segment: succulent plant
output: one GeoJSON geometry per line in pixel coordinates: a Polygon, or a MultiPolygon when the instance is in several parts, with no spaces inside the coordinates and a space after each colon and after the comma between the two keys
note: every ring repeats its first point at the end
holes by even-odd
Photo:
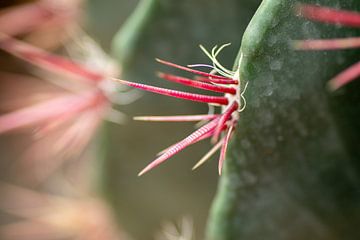
{"type": "MultiPolygon", "coordinates": [[[[219,190],[212,210],[208,226],[208,239],[220,240],[227,239],[359,239],[359,233],[355,228],[360,219],[360,211],[359,170],[358,166],[359,148],[358,125],[355,116],[359,115],[358,83],[354,82],[335,92],[330,92],[326,86],[328,81],[342,69],[357,58],[359,51],[322,52],[300,52],[293,49],[291,43],[294,39],[330,38],[336,36],[356,36],[360,31],[337,25],[335,30],[333,25],[319,24],[295,14],[298,2],[289,0],[263,1],[244,34],[240,52],[242,59],[237,65],[240,70],[240,79],[246,79],[249,83],[248,90],[245,96],[248,102],[247,107],[239,122],[238,131],[230,147],[230,153],[225,165],[224,174],[220,180],[219,190]]],[[[358,11],[360,6],[359,1],[306,1],[310,3],[358,11]]]]}
{"type": "MultiPolygon", "coordinates": [[[[239,71],[239,80],[248,82],[248,89],[244,96],[247,101],[247,107],[240,115],[236,131],[231,142],[223,175],[220,179],[219,189],[208,220],[207,239],[211,240],[234,239],[336,239],[355,239],[359,238],[356,226],[360,219],[358,167],[359,144],[357,116],[359,112],[359,98],[357,92],[359,83],[355,81],[332,93],[327,87],[328,81],[345,67],[358,59],[359,51],[355,49],[348,51],[298,51],[293,44],[295,40],[324,39],[358,36],[359,30],[355,28],[348,28],[334,19],[331,25],[327,21],[318,22],[299,11],[299,4],[317,4],[320,9],[333,8],[352,11],[355,16],[360,6],[357,1],[320,1],[264,0],[253,17],[242,38],[240,51],[234,65],[234,72],[239,71]]],[[[239,5],[246,6],[247,1],[239,1],[239,5]]],[[[135,76],[128,73],[129,81],[135,76]]],[[[148,28],[141,26],[144,32],[148,28]]],[[[165,3],[158,1],[160,6],[165,3]]],[[[140,37],[143,42],[148,41],[140,37]]]]}
{"type": "MultiPolygon", "coordinates": [[[[101,149],[98,160],[91,163],[93,170],[102,184],[101,189],[119,216],[119,222],[136,237],[149,239],[148,233],[160,219],[174,216],[176,212],[168,212],[169,208],[161,200],[166,190],[148,190],[174,175],[192,181],[194,185],[201,181],[201,173],[187,175],[179,170],[195,156],[200,158],[196,168],[220,150],[218,170],[221,174],[216,195],[207,221],[206,240],[286,240],[290,239],[349,240],[360,238],[357,226],[360,221],[360,172],[359,102],[360,4],[358,0],[168,0],[142,0],[114,37],[112,43],[112,54],[116,57],[121,71],[117,72],[97,65],[100,55],[91,56],[95,62],[72,61],[43,49],[55,49],[70,37],[61,30],[78,31],[79,1],[61,1],[59,6],[50,0],[38,0],[0,12],[0,48],[38,70],[34,75],[39,75],[62,90],[44,89],[50,94],[42,101],[28,101],[26,105],[0,115],[0,133],[31,127],[35,127],[46,133],[54,129],[61,133],[55,139],[62,148],[47,155],[42,153],[51,150],[40,144],[35,150],[49,159],[64,153],[80,153],[88,144],[104,119],[108,119],[115,93],[122,97],[116,86],[122,84],[151,92],[201,103],[207,105],[191,105],[183,101],[166,101],[151,94],[144,94],[141,102],[124,109],[128,115],[157,114],[157,116],[137,116],[135,120],[179,122],[200,121],[193,133],[167,148],[138,175],[143,174],[171,158],[185,158],[189,161],[174,161],[158,168],[140,179],[135,174],[149,159],[149,151],[156,153],[157,137],[170,139],[185,132],[181,127],[152,128],[136,123],[130,124],[120,130],[117,126],[106,124],[97,143],[101,149]],[[211,149],[202,159],[203,147],[189,149],[190,153],[179,152],[205,139],[210,139],[211,149]],[[123,185],[141,182],[145,183],[145,193],[137,192],[135,198],[126,195],[134,189],[123,185]],[[152,71],[171,66],[175,73],[158,72],[157,76],[168,81],[159,83],[152,71]],[[119,154],[129,148],[134,156],[120,161],[119,154]],[[131,215],[122,218],[129,201],[136,202],[138,207],[130,206],[131,215]],[[138,226],[139,217],[143,220],[141,233],[138,226]],[[157,179],[151,177],[160,173],[165,174],[157,179]],[[173,82],[183,85],[173,89],[173,82]],[[222,107],[212,112],[214,105],[222,107]],[[199,43],[203,51],[197,51],[199,43]],[[26,16],[20,21],[18,15],[26,16]],[[151,200],[146,194],[151,191],[151,200]],[[191,93],[184,87],[191,87],[191,93]]],[[[0,182],[1,192],[16,193],[14,197],[30,194],[48,197],[51,207],[60,209],[60,215],[45,211],[37,218],[19,211],[7,212],[24,218],[29,227],[40,219],[43,224],[52,225],[55,232],[61,230],[77,236],[79,232],[86,231],[91,235],[93,221],[78,217],[81,205],[90,216],[93,210],[105,219],[100,225],[109,225],[111,234],[115,233],[113,223],[108,221],[108,209],[101,196],[90,197],[87,191],[82,197],[60,197],[68,206],[58,205],[56,194],[48,195],[5,184],[0,182]],[[61,222],[62,210],[70,221],[61,222]],[[71,224],[78,219],[83,225],[71,224]]],[[[179,229],[173,226],[167,227],[159,238],[195,238],[192,224],[184,220],[179,229]]],[[[201,196],[215,194],[216,171],[211,167],[212,189],[195,189],[193,194],[200,197],[186,210],[195,212],[200,208],[207,209],[211,203],[204,202],[201,196]]],[[[21,73],[1,73],[0,78],[26,79],[34,79],[21,73]]],[[[185,198],[180,189],[174,197],[181,207],[185,198]]],[[[17,232],[9,224],[10,235],[17,232]]],[[[83,48],[91,53],[91,44],[83,48]]],[[[0,206],[3,211],[9,211],[6,207],[0,206]]],[[[96,236],[80,235],[85,238],[96,236]]]]}

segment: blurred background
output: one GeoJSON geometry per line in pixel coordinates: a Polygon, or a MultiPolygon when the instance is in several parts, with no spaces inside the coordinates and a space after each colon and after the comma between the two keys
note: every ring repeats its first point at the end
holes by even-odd
{"type": "Polygon", "coordinates": [[[219,57],[227,68],[231,68],[237,54],[243,32],[260,1],[216,0],[148,0],[152,6],[145,11],[132,15],[139,1],[133,0],[105,0],[74,1],[68,0],[8,1],[2,0],[0,16],[1,45],[0,60],[0,159],[0,177],[1,239],[155,239],[164,222],[175,222],[187,215],[194,223],[195,239],[202,239],[207,217],[217,186],[217,162],[212,161],[196,171],[191,171],[192,166],[209,150],[209,142],[201,142],[174,157],[166,163],[140,178],[136,174],[155,158],[155,154],[194,131],[194,123],[148,123],[131,121],[134,115],[160,115],[205,114],[208,110],[206,105],[125,89],[105,80],[112,76],[132,81],[181,90],[186,89],[160,80],[156,76],[156,71],[162,71],[187,76],[183,73],[158,64],[154,59],[159,58],[184,65],[210,62],[197,46],[201,44],[208,48],[226,43],[232,43],[219,57]],[[39,48],[60,58],[45,58],[39,48]],[[137,23],[133,20],[129,25],[129,17],[143,19],[137,23]],[[101,229],[97,234],[89,234],[95,231],[94,225],[101,229]],[[62,58],[79,64],[71,66],[62,58]],[[89,218],[100,221],[89,222],[89,218]]]}

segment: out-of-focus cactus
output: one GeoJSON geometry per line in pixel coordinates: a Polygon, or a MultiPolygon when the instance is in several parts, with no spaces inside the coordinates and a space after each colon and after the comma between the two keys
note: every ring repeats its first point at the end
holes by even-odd
{"type": "MultiPolygon", "coordinates": [[[[0,48],[46,71],[38,74],[45,82],[46,90],[33,87],[29,89],[27,94],[31,97],[41,93],[45,95],[41,101],[28,102],[25,106],[18,109],[13,109],[5,114],[0,115],[0,133],[23,129],[30,129],[37,128],[36,133],[38,140],[34,142],[21,163],[22,169],[30,167],[34,172],[30,172],[32,177],[40,178],[34,181],[45,179],[66,160],[78,158],[91,140],[94,134],[107,114],[110,106],[112,89],[108,91],[108,78],[114,73],[112,68],[106,68],[111,65],[110,59],[102,59],[102,55],[96,55],[96,60],[103,65],[97,66],[92,59],[80,64],[66,58],[49,53],[24,42],[17,40],[6,35],[0,35],[0,48]],[[53,83],[48,86],[48,82],[53,83]],[[101,69],[96,70],[99,66],[101,69]]],[[[2,73],[2,77],[32,81],[27,76],[2,73]]],[[[6,101],[11,102],[11,98],[16,100],[19,96],[14,95],[6,101]]],[[[88,47],[87,51],[91,52],[97,46],[88,47]]],[[[15,90],[18,86],[13,82],[12,86],[15,90]]]]}
{"type": "Polygon", "coordinates": [[[194,225],[193,221],[190,217],[184,216],[179,220],[177,224],[171,223],[172,222],[167,222],[163,223],[161,231],[157,234],[155,239],[158,240],[194,240],[194,225]]]}
{"type": "Polygon", "coordinates": [[[0,210],[20,219],[17,221],[5,224],[0,226],[0,235],[1,239],[6,240],[10,239],[14,240],[19,239],[39,240],[62,239],[84,239],[98,240],[102,239],[121,240],[129,239],[119,231],[117,226],[112,220],[112,215],[109,208],[103,200],[78,192],[73,196],[68,196],[49,194],[7,184],[0,182],[0,191],[3,195],[0,201],[0,210]]]}
{"type": "Polygon", "coordinates": [[[38,0],[5,8],[0,11],[0,29],[1,33],[13,36],[23,36],[28,42],[44,48],[55,48],[63,44],[78,27],[81,13],[80,6],[83,1],[81,0],[62,0],[58,1],[48,0],[38,0]]]}
{"type": "Polygon", "coordinates": [[[123,102],[119,90],[110,79],[118,74],[118,69],[110,57],[80,28],[78,16],[79,10],[78,1],[66,0],[62,1],[40,0],[6,9],[0,13],[0,33],[1,67],[0,75],[1,83],[0,128],[1,140],[14,138],[17,144],[2,152],[1,166],[6,166],[1,175],[1,181],[14,182],[28,187],[22,187],[0,182],[0,239],[128,239],[119,232],[114,222],[107,204],[99,192],[93,180],[94,171],[100,159],[94,156],[97,149],[90,144],[94,142],[104,119],[121,123],[125,115],[111,108],[112,103],[123,102]],[[14,148],[16,157],[8,157],[14,148]],[[54,47],[58,53],[51,52],[54,47]]]}
{"type": "MultiPolygon", "coordinates": [[[[311,39],[359,36],[359,29],[316,23],[295,14],[295,7],[299,2],[291,0],[264,0],[254,16],[244,35],[236,67],[240,69],[240,79],[249,82],[248,89],[246,93],[247,107],[240,118],[236,139],[231,145],[216,199],[212,209],[208,227],[207,237],[211,240],[249,239],[253,240],[310,239],[360,239],[357,227],[360,220],[359,136],[360,128],[358,118],[360,111],[359,82],[355,81],[334,92],[330,92],[326,86],[328,80],[348,66],[358,60],[359,50],[327,51],[314,52],[296,51],[290,47],[293,39],[311,39]]],[[[360,11],[360,2],[355,0],[343,1],[305,1],[324,6],[356,11],[360,11]]]]}

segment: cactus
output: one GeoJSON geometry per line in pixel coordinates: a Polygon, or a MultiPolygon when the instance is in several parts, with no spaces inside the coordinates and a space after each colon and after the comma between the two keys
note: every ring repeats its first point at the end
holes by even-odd
{"type": "MultiPolygon", "coordinates": [[[[115,73],[103,74],[53,54],[49,50],[57,49],[67,37],[61,29],[79,30],[77,24],[79,10],[72,4],[74,11],[62,11],[49,0],[41,0],[18,6],[0,14],[0,48],[38,69],[71,79],[71,87],[86,86],[83,91],[94,88],[97,97],[77,95],[76,98],[53,99],[9,113],[0,115],[0,133],[43,125],[53,127],[52,121],[62,116],[77,119],[76,131],[70,131],[72,139],[83,139],[76,153],[83,152],[104,118],[114,116],[115,111],[109,111],[113,100],[127,101],[124,93],[115,98],[115,84],[119,83],[171,96],[224,106],[221,113],[206,114],[207,108],[145,94],[141,102],[121,110],[129,115],[148,114],[181,115],[174,117],[138,117],[137,120],[167,121],[181,121],[198,120],[209,121],[184,140],[166,149],[165,153],[143,170],[140,175],[172,157],[186,147],[211,136],[214,146],[209,153],[220,149],[219,171],[222,175],[207,224],[206,240],[249,239],[253,240],[312,239],[328,240],[343,239],[359,239],[360,235],[356,228],[360,221],[359,156],[359,112],[358,75],[359,38],[358,22],[352,20],[343,26],[335,14],[342,14],[348,19],[358,15],[329,9],[360,11],[360,2],[356,0],[262,0],[143,0],[114,37],[112,44],[112,52],[121,67],[121,78],[110,84],[96,84],[114,77],[115,73]],[[191,79],[187,76],[159,73],[160,78],[203,90],[219,92],[225,95],[203,95],[197,92],[185,93],[181,85],[177,91],[167,89],[167,82],[163,88],[155,88],[147,85],[159,85],[152,72],[159,67],[154,58],[162,58],[157,62],[203,76],[191,79]],[[83,113],[99,106],[105,106],[90,119],[95,121],[84,121],[83,113]],[[314,16],[320,11],[330,13],[335,18],[314,16]],[[211,67],[211,73],[195,71],[197,67],[211,67]],[[189,110],[205,114],[185,117],[189,110]],[[228,41],[234,44],[217,56],[228,41]],[[26,21],[8,21],[18,19],[18,15],[26,15],[26,21]],[[210,53],[206,49],[215,45],[222,46],[210,53]],[[208,56],[213,66],[201,64],[208,56]],[[232,64],[235,60],[232,71],[224,67],[232,64]],[[241,45],[238,58],[234,50],[241,45]],[[196,50],[199,43],[205,54],[196,50]],[[245,108],[243,96],[247,103],[245,108]]],[[[173,188],[170,183],[167,189],[155,190],[155,185],[169,181],[170,177],[176,181],[186,179],[196,186],[207,172],[183,173],[183,167],[193,166],[194,155],[201,157],[201,148],[194,147],[188,155],[180,155],[185,161],[173,161],[138,179],[135,174],[149,161],[149,152],[156,153],[158,136],[170,138],[183,136],[184,128],[169,127],[148,129],[145,125],[135,123],[120,128],[107,122],[98,141],[93,141],[100,153],[95,161],[80,166],[76,175],[87,175],[80,197],[56,195],[59,189],[52,189],[56,194],[44,194],[46,186],[38,192],[0,182],[0,191],[8,197],[0,199],[0,210],[25,219],[30,232],[21,232],[25,238],[47,229],[33,229],[38,213],[25,216],[23,210],[7,211],[17,205],[28,205],[32,195],[50,200],[49,207],[59,209],[55,214],[45,210],[40,216],[42,223],[53,226],[56,231],[44,231],[52,238],[59,231],[76,236],[84,229],[87,238],[93,235],[92,219],[97,219],[100,227],[109,228],[110,239],[119,234],[109,216],[110,212],[103,198],[106,193],[124,227],[137,238],[150,239],[149,232],[158,227],[158,219],[178,217],[178,210],[165,206],[178,204],[183,213],[192,212],[195,222],[205,220],[203,211],[211,204],[203,201],[215,192],[216,169],[210,168],[213,188],[189,190],[176,189],[177,195],[169,199],[170,204],[164,204],[164,192],[173,188]],[[151,192],[137,189],[136,200],[127,185],[135,182],[151,192]],[[120,161],[119,152],[123,155],[130,147],[133,157],[120,161]],[[199,198],[185,198],[189,191],[199,198]],[[67,203],[65,207],[56,202],[60,198],[67,203]],[[151,147],[144,140],[145,136],[150,136],[151,147]],[[88,214],[79,218],[83,210],[88,214]]],[[[192,224],[184,220],[178,230],[174,226],[166,228],[158,238],[195,238],[192,224]]],[[[34,181],[52,188],[56,185],[44,182],[55,170],[34,181]]],[[[46,161],[53,158],[46,155],[46,145],[39,145],[36,149],[46,161]]],[[[19,232],[10,225],[0,228],[10,236],[19,232]]],[[[34,166],[23,176],[44,170],[42,164],[38,171],[34,166]]],[[[19,79],[20,74],[1,74],[8,78],[19,79]]],[[[73,129],[65,124],[64,130],[60,129],[60,134],[73,129]]],[[[64,144],[61,153],[73,151],[64,144]]],[[[94,50],[90,45],[83,48],[90,52],[94,50]]],[[[100,56],[91,56],[95,64],[100,56]]],[[[96,7],[90,6],[90,11],[96,11],[96,7]]],[[[211,155],[206,154],[201,163],[211,155]]]]}
{"type": "MultiPolygon", "coordinates": [[[[325,51],[313,52],[297,51],[292,47],[293,40],[302,39],[332,38],[342,36],[357,36],[358,30],[354,29],[317,23],[297,15],[295,9],[299,2],[291,0],[264,0],[255,14],[245,32],[234,70],[240,70],[240,80],[249,82],[249,87],[245,96],[248,102],[246,109],[241,114],[235,139],[231,144],[223,175],[220,179],[219,189],[208,220],[207,239],[211,240],[244,239],[337,239],[341,237],[347,239],[358,239],[359,235],[355,228],[360,219],[359,205],[360,193],[357,187],[359,181],[357,176],[358,136],[358,125],[356,119],[359,109],[356,104],[358,83],[355,82],[335,92],[330,92],[326,86],[329,80],[347,66],[355,61],[359,51],[325,51]]],[[[306,1],[310,3],[358,11],[360,4],[353,0],[345,3],[338,1],[306,1]]],[[[128,78],[132,79],[134,75],[130,74],[128,78]]]]}
{"type": "Polygon", "coordinates": [[[1,66],[0,77],[1,81],[0,132],[0,140],[9,140],[9,136],[13,136],[15,144],[9,144],[9,149],[3,148],[1,161],[2,171],[0,182],[0,239],[7,239],[127,239],[119,227],[115,225],[110,208],[98,192],[90,169],[99,162],[90,146],[104,120],[122,120],[123,115],[111,109],[111,103],[117,101],[118,87],[111,85],[110,77],[117,74],[117,68],[111,58],[107,56],[97,44],[81,30],[77,22],[79,10],[78,1],[68,1],[60,2],[40,0],[7,8],[0,12],[0,36],[1,66]],[[49,50],[56,49],[57,53],[49,50]]]}
{"type": "MultiPolygon", "coordinates": [[[[357,36],[360,31],[339,26],[335,27],[300,18],[292,12],[297,2],[290,0],[267,0],[261,4],[244,34],[240,51],[241,60],[236,67],[240,68],[240,78],[250,82],[246,96],[248,102],[247,107],[240,119],[236,139],[231,145],[229,154],[208,224],[208,239],[218,240],[237,239],[356,239],[360,237],[357,225],[360,221],[359,156],[359,124],[355,117],[359,115],[359,83],[354,82],[335,92],[329,92],[326,86],[328,80],[357,59],[359,51],[315,52],[303,52],[295,51],[288,46],[293,39],[331,38],[337,36],[357,36]]],[[[360,5],[358,1],[311,1],[321,5],[359,11],[360,5]]]]}

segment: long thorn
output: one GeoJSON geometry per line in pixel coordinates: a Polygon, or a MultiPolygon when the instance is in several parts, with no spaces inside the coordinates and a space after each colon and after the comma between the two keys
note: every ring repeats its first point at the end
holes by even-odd
{"type": "Polygon", "coordinates": [[[330,90],[334,91],[345,85],[359,77],[360,77],[360,62],[358,62],[347,69],[338,75],[328,82],[328,87],[329,85],[330,90]]]}
{"type": "Polygon", "coordinates": [[[338,24],[351,27],[360,27],[360,13],[350,11],[333,9],[333,8],[324,7],[308,4],[298,4],[296,7],[296,13],[308,19],[320,22],[332,24],[338,24]]]}
{"type": "MultiPolygon", "coordinates": [[[[194,144],[206,139],[211,137],[213,133],[211,132],[208,133],[199,138],[194,142],[192,143],[194,144]]],[[[157,152],[156,156],[160,156],[164,154],[166,152],[171,148],[179,143],[178,141],[177,143],[173,144],[165,149],[164,149],[158,153],[157,152]]]]}
{"type": "Polygon", "coordinates": [[[199,129],[169,149],[162,155],[158,158],[153,161],[138,174],[140,176],[152,169],[176,154],[197,141],[197,140],[205,135],[210,132],[214,130],[217,124],[219,119],[217,118],[199,129]]]}
{"type": "Polygon", "coordinates": [[[233,126],[231,126],[228,131],[223,144],[221,149],[219,161],[218,166],[219,175],[221,175],[224,161],[226,156],[227,147],[233,130],[233,126]]]}
{"type": "Polygon", "coordinates": [[[213,143],[217,142],[220,135],[221,131],[226,123],[230,118],[232,113],[237,110],[239,106],[237,102],[235,100],[232,105],[231,104],[225,112],[224,112],[220,118],[218,125],[215,130],[214,133],[212,140],[213,143]]]}
{"type": "Polygon", "coordinates": [[[204,95],[185,92],[157,87],[147,85],[138,83],[135,83],[123,80],[117,79],[113,79],[113,80],[125,85],[137,88],[143,90],[160,94],[177,98],[200,102],[212,104],[223,105],[227,105],[229,100],[225,97],[221,97],[204,95]]]}
{"type": "Polygon", "coordinates": [[[184,116],[178,115],[180,116],[138,116],[133,118],[134,120],[141,121],[145,121],[164,122],[188,122],[195,121],[210,120],[214,119],[220,115],[182,115],[184,116]]]}
{"type": "Polygon", "coordinates": [[[339,49],[356,48],[360,47],[360,37],[355,37],[351,38],[335,39],[313,40],[297,40],[292,43],[294,49],[299,50],[335,50],[339,49]]]}
{"type": "Polygon", "coordinates": [[[212,147],[210,151],[205,154],[193,167],[192,170],[194,170],[201,166],[202,165],[213,155],[220,149],[223,143],[223,139],[221,140],[217,143],[217,144],[212,147]]]}
{"type": "Polygon", "coordinates": [[[205,77],[195,77],[195,80],[206,82],[216,83],[221,84],[238,84],[239,82],[238,80],[228,79],[209,78],[205,77]]]}
{"type": "Polygon", "coordinates": [[[161,73],[162,72],[158,73],[158,75],[159,77],[164,79],[170,81],[197,88],[202,89],[208,90],[216,92],[226,93],[233,94],[233,95],[236,94],[236,89],[231,87],[227,87],[214,85],[207,83],[201,82],[186,78],[173,75],[169,74],[161,73]]]}
{"type": "Polygon", "coordinates": [[[156,61],[165,65],[166,65],[183,70],[189,72],[206,77],[212,77],[220,79],[229,79],[226,77],[220,76],[212,74],[207,73],[193,69],[179,65],[166,61],[156,58],[156,61]]]}

